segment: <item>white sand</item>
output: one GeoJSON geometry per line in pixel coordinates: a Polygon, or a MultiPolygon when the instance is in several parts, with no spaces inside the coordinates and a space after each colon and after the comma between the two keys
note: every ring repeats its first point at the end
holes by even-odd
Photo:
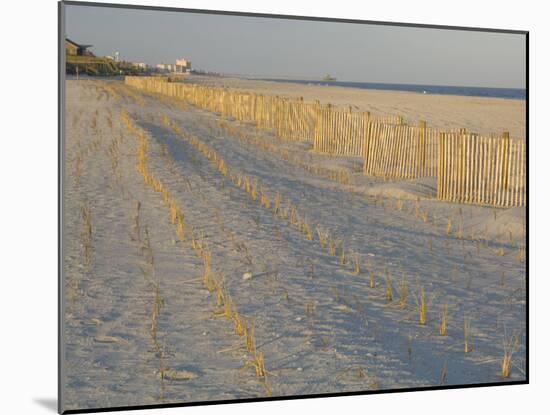
{"type": "Polygon", "coordinates": [[[231,122],[232,130],[220,126],[217,116],[191,107],[184,110],[170,100],[152,97],[118,86],[123,98],[117,102],[93,82],[68,81],[66,209],[67,215],[65,272],[66,278],[66,409],[265,396],[265,390],[250,368],[242,370],[247,357],[229,321],[214,317],[215,299],[198,283],[191,282],[201,274],[200,262],[188,244],[177,240],[161,197],[146,186],[135,169],[137,139],[120,126],[118,115],[122,107],[150,136],[149,163],[155,174],[169,187],[195,230],[203,233],[212,250],[214,271],[225,276],[227,286],[240,311],[255,324],[258,349],[263,352],[274,396],[466,383],[496,382],[525,379],[525,264],[518,259],[518,244],[524,245],[523,209],[503,210],[438,202],[432,198],[434,185],[428,180],[412,183],[386,182],[360,174],[360,160],[316,155],[303,143],[280,142],[268,132],[231,122]],[[258,177],[265,186],[293,200],[310,221],[331,230],[351,250],[357,253],[363,265],[360,275],[353,275],[353,265],[342,266],[314,241],[306,241],[296,229],[250,200],[243,191],[224,179],[201,154],[160,122],[163,113],[221,153],[230,167],[258,177]],[[159,321],[159,337],[167,352],[164,364],[183,373],[193,373],[192,379],[163,381],[158,377],[159,361],[149,337],[152,291],[141,271],[145,261],[133,228],[136,200],[141,202],[141,224],[149,230],[155,261],[155,275],[165,302],[159,321]],[[259,137],[288,149],[312,165],[346,168],[354,181],[347,187],[319,177],[245,141],[247,137],[259,137]],[[80,207],[87,201],[93,217],[93,260],[89,269],[82,262],[80,207]],[[498,375],[504,333],[518,333],[520,343],[509,380],[498,375]],[[384,300],[384,270],[392,276],[395,299],[399,281],[409,282],[408,305],[403,309],[384,300]],[[429,298],[428,321],[424,326],[418,324],[415,297],[424,286],[429,298]],[[463,316],[472,318],[472,353],[463,353],[463,316]],[[444,303],[449,305],[448,337],[437,336],[439,313],[444,303]],[[73,161],[79,151],[83,158],[81,184],[75,186],[73,161]],[[111,162],[113,139],[119,143],[119,163],[114,172],[111,162]],[[369,288],[369,271],[375,272],[377,288],[369,288]],[[454,227],[450,235],[445,231],[450,218],[454,227]],[[314,314],[306,314],[306,304],[314,305],[314,314]],[[382,188],[386,197],[369,195],[382,188]],[[457,237],[459,223],[466,239],[457,237]],[[145,101],[141,107],[133,96],[145,101]]]}

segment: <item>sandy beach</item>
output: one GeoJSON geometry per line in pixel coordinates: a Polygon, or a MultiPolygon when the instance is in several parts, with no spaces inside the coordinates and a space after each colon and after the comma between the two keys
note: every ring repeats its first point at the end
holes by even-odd
{"type": "MultiPolygon", "coordinates": [[[[117,81],[71,80],[67,81],[64,273],[65,277],[66,409],[295,395],[525,380],[526,280],[525,247],[525,208],[502,209],[437,201],[435,178],[393,181],[362,175],[362,159],[315,154],[310,143],[280,140],[273,133],[202,110],[178,100],[146,93],[117,81]],[[205,261],[196,254],[206,246],[211,257],[210,271],[253,334],[254,348],[239,330],[234,316],[226,319],[222,297],[204,283],[205,261]],[[502,377],[500,365],[508,344],[514,362],[508,377],[502,377]],[[351,179],[345,186],[326,174],[335,169],[345,170],[351,179]],[[173,224],[185,217],[185,235],[173,224]],[[265,362],[265,372],[258,371],[258,352],[265,362]]],[[[508,129],[513,136],[524,135],[524,101],[372,91],[192,76],[189,81],[351,105],[380,114],[401,114],[411,120],[423,119],[440,128],[463,127],[486,133],[508,129]]]]}
{"type": "Polygon", "coordinates": [[[358,110],[371,112],[376,115],[400,115],[411,124],[423,119],[432,127],[444,129],[466,128],[471,131],[481,134],[499,134],[507,130],[512,137],[525,138],[525,100],[428,94],[396,91],[368,90],[355,88],[332,86],[306,85],[291,83],[221,77],[214,77],[191,75],[187,81],[204,85],[225,87],[245,90],[262,94],[268,94],[292,97],[302,97],[306,100],[318,100],[324,104],[351,106],[358,110]]]}

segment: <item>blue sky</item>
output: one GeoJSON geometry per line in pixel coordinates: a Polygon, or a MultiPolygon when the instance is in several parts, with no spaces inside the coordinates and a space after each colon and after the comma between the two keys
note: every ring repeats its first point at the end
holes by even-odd
{"type": "Polygon", "coordinates": [[[326,22],[319,22],[178,12],[135,10],[72,5],[66,7],[66,35],[78,43],[93,44],[92,51],[98,55],[112,55],[117,50],[124,59],[152,64],[163,62],[174,62],[176,58],[183,57],[192,60],[194,68],[225,73],[301,79],[318,79],[328,73],[344,81],[520,88],[525,88],[525,35],[326,22]]]}

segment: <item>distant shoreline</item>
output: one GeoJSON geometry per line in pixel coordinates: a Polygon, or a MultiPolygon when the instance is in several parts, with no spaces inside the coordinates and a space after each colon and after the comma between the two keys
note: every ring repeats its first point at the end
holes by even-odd
{"type": "Polygon", "coordinates": [[[476,87],[454,86],[428,85],[406,84],[378,83],[362,82],[340,81],[307,80],[293,79],[261,78],[242,78],[246,79],[277,82],[295,83],[305,85],[328,86],[338,86],[342,87],[388,91],[396,91],[413,92],[425,94],[448,95],[497,98],[521,100],[526,100],[526,89],[512,88],[496,88],[476,87]]]}
{"type": "MultiPolygon", "coordinates": [[[[365,90],[386,91],[408,92],[431,95],[447,95],[469,97],[492,98],[519,100],[526,100],[526,89],[514,88],[496,88],[453,86],[429,85],[405,84],[377,83],[346,81],[307,80],[278,78],[265,78],[231,75],[220,75],[212,78],[221,79],[237,79],[245,81],[260,81],[297,84],[308,86],[321,86],[353,88],[365,90]]],[[[108,77],[80,75],[80,78],[87,79],[110,79],[123,80],[125,76],[106,76],[108,77]]],[[[67,75],[65,79],[70,80],[78,79],[76,75],[67,75]]],[[[192,77],[200,77],[209,78],[208,75],[199,74],[192,77]]]]}

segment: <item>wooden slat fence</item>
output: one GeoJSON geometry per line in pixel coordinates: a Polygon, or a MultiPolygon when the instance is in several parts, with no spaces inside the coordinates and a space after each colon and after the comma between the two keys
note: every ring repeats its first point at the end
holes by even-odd
{"type": "Polygon", "coordinates": [[[289,140],[314,141],[314,149],[329,148],[336,139],[339,152],[333,154],[350,155],[361,155],[362,153],[355,154],[358,148],[362,148],[364,119],[385,123],[403,123],[402,117],[396,116],[374,117],[367,113],[354,112],[333,106],[322,107],[318,101],[306,102],[301,98],[296,99],[231,90],[219,87],[209,87],[191,84],[168,82],[166,78],[156,77],[136,77],[128,76],[124,78],[126,84],[143,90],[185,100],[200,108],[245,122],[252,122],[261,128],[274,129],[278,137],[289,140]]]}
{"type": "Polygon", "coordinates": [[[438,139],[437,130],[426,128],[425,122],[420,122],[418,126],[371,123],[369,127],[368,135],[365,141],[364,156],[364,173],[368,175],[396,178],[414,178],[437,175],[438,139]]]}
{"type": "Polygon", "coordinates": [[[125,84],[147,91],[185,100],[198,107],[239,121],[255,123],[258,127],[274,129],[278,137],[291,140],[302,140],[313,141],[320,106],[318,102],[306,102],[302,99],[293,99],[276,96],[267,96],[245,92],[231,90],[219,87],[209,87],[191,84],[166,82],[166,80],[158,77],[133,77],[127,76],[125,80],[125,84]]]}
{"type": "Polygon", "coordinates": [[[143,90],[185,100],[200,108],[242,121],[254,123],[259,128],[273,129],[278,137],[289,140],[300,140],[311,141],[315,151],[335,155],[364,157],[364,174],[394,178],[437,177],[437,196],[439,200],[503,207],[526,206],[526,153],[525,140],[512,139],[506,134],[502,137],[476,135],[462,128],[444,132],[426,126],[425,121],[420,121],[417,126],[405,125],[401,116],[374,117],[369,112],[359,112],[303,100],[276,96],[256,94],[223,88],[171,82],[162,77],[125,77],[125,83],[143,90]]]}
{"type": "Polygon", "coordinates": [[[350,156],[364,156],[366,140],[372,130],[371,123],[402,125],[403,121],[402,117],[398,116],[375,117],[368,112],[359,112],[335,110],[329,105],[319,109],[317,124],[314,133],[314,151],[333,155],[350,156]]]}
{"type": "Polygon", "coordinates": [[[464,203],[470,203],[500,207],[526,206],[526,140],[512,139],[506,134],[502,137],[486,137],[473,134],[445,133],[440,133],[439,146],[438,199],[464,203]]]}

